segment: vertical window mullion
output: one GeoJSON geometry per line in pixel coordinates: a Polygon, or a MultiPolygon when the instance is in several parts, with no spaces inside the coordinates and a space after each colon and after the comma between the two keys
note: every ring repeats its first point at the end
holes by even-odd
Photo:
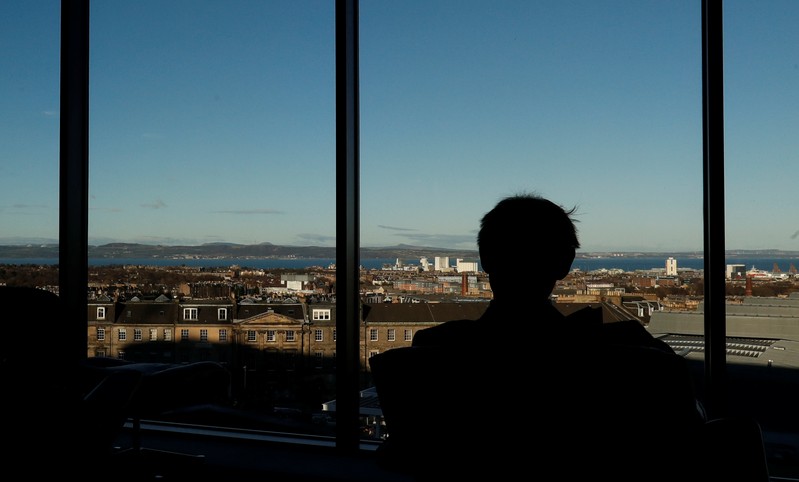
{"type": "Polygon", "coordinates": [[[724,165],[723,57],[723,24],[721,0],[702,0],[703,139],[704,149],[703,155],[704,243],[704,326],[705,338],[706,408],[710,417],[720,417],[726,414],[726,321],[725,288],[724,165]]]}
{"type": "Polygon", "coordinates": [[[359,142],[358,15],[358,0],[337,0],[335,5],[336,39],[336,191],[337,217],[336,222],[337,276],[337,315],[336,325],[344,335],[336,341],[336,348],[342,355],[336,366],[336,401],[337,405],[336,448],[345,453],[357,452],[359,445],[359,392],[358,377],[360,370],[359,338],[360,312],[359,284],[359,142]]]}
{"type": "MultiPolygon", "coordinates": [[[[59,292],[64,318],[79,323],[84,323],[87,306],[86,287],[88,283],[88,198],[89,88],[89,0],[61,1],[60,135],[59,208],[59,292]]],[[[68,331],[69,337],[70,357],[76,362],[87,358],[88,343],[84,324],[68,331]]]]}

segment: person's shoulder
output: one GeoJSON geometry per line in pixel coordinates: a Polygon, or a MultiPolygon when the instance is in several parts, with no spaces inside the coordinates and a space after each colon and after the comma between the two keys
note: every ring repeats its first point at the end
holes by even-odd
{"type": "Polygon", "coordinates": [[[415,346],[445,345],[459,343],[471,337],[477,329],[477,320],[469,319],[461,319],[448,321],[435,326],[425,328],[416,332],[413,337],[412,345],[415,346]]]}

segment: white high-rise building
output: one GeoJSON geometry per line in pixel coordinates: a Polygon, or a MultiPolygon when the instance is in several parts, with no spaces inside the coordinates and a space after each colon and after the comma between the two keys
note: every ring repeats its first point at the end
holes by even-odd
{"type": "Polygon", "coordinates": [[[421,265],[423,271],[429,271],[430,269],[430,264],[427,257],[421,257],[420,261],[420,265],[421,265]]]}
{"type": "Polygon", "coordinates": [[[434,257],[434,271],[446,271],[450,269],[449,262],[449,257],[434,257]]]}
{"type": "Polygon", "coordinates": [[[669,257],[666,261],[665,265],[666,275],[667,276],[677,276],[677,261],[674,257],[669,257]]]}
{"type": "Polygon", "coordinates": [[[475,261],[465,261],[462,259],[458,258],[455,265],[457,272],[461,273],[468,272],[478,272],[478,263],[475,261]]]}
{"type": "Polygon", "coordinates": [[[727,264],[726,267],[726,279],[746,279],[746,268],[744,264],[727,264]]]}

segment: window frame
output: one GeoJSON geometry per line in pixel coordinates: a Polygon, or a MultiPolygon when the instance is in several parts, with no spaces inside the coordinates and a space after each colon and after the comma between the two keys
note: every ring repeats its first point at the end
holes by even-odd
{"type": "MultiPolygon", "coordinates": [[[[343,354],[336,367],[337,383],[337,448],[346,453],[358,452],[359,446],[359,329],[359,203],[359,75],[358,0],[335,0],[336,145],[337,257],[338,298],[336,327],[345,335],[336,341],[336,350],[343,354]]],[[[64,303],[64,318],[77,321],[85,318],[87,303],[85,288],[88,284],[88,232],[89,46],[89,0],[61,3],[61,27],[60,52],[62,65],[70,65],[70,69],[61,69],[60,92],[59,187],[59,290],[64,303]]],[[[705,355],[708,410],[711,415],[725,400],[725,368],[726,314],[724,302],[725,237],[724,224],[724,155],[722,10],[720,1],[701,0],[702,24],[703,183],[705,284],[704,336],[707,349],[705,355]]],[[[85,321],[68,331],[67,344],[79,360],[87,356],[85,321]]]]}
{"type": "Polygon", "coordinates": [[[312,321],[327,321],[331,320],[331,309],[327,308],[328,309],[314,308],[312,311],[312,321]]]}

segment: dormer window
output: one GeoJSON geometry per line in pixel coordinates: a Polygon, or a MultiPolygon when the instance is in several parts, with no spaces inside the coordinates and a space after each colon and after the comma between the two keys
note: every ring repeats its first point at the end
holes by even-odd
{"type": "Polygon", "coordinates": [[[331,309],[312,309],[312,320],[317,321],[331,320],[331,309]]]}

